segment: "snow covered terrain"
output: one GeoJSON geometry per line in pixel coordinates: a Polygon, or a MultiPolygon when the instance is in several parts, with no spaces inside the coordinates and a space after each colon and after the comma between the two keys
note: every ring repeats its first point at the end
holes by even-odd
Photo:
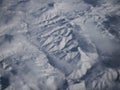
{"type": "Polygon", "coordinates": [[[0,90],[120,90],[120,0],[0,0],[0,90]]]}

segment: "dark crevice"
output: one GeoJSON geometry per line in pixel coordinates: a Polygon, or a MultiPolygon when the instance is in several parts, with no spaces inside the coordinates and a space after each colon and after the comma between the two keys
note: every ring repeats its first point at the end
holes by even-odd
{"type": "Polygon", "coordinates": [[[11,42],[13,38],[13,35],[5,34],[5,41],[7,41],[11,42]]]}
{"type": "Polygon", "coordinates": [[[1,90],[5,90],[10,84],[10,81],[8,76],[1,76],[0,79],[1,86],[1,90]]]}

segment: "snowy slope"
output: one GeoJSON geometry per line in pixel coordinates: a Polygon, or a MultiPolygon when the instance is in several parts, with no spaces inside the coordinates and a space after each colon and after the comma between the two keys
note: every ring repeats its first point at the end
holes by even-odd
{"type": "Polygon", "coordinates": [[[120,62],[119,60],[120,56],[120,20],[120,4],[119,0],[58,0],[0,0],[0,90],[120,90],[120,62]]]}

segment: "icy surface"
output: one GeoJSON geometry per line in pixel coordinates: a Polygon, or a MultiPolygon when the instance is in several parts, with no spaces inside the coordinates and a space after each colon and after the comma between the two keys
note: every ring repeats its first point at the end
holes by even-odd
{"type": "Polygon", "coordinates": [[[120,90],[120,0],[0,0],[0,90],[120,90]]]}

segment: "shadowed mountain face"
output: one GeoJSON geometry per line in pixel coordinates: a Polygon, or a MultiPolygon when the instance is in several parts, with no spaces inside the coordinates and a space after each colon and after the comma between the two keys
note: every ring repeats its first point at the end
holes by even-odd
{"type": "Polygon", "coordinates": [[[119,90],[120,88],[120,27],[120,8],[119,1],[109,0],[62,0],[4,0],[0,0],[0,62],[0,90],[119,90]]]}
{"type": "Polygon", "coordinates": [[[3,0],[0,0],[0,6],[3,2],[3,0]]]}
{"type": "Polygon", "coordinates": [[[94,7],[101,5],[100,4],[100,0],[84,0],[84,2],[93,6],[94,7]]]}
{"type": "Polygon", "coordinates": [[[10,84],[8,75],[6,78],[6,76],[2,76],[0,79],[1,86],[1,90],[5,90],[10,84]]]}
{"type": "Polygon", "coordinates": [[[115,39],[120,39],[120,27],[119,29],[120,23],[120,16],[118,15],[111,15],[113,16],[109,16],[105,17],[108,19],[105,21],[104,20],[104,24],[107,29],[109,32],[110,33],[115,37],[117,38],[115,39]]]}

